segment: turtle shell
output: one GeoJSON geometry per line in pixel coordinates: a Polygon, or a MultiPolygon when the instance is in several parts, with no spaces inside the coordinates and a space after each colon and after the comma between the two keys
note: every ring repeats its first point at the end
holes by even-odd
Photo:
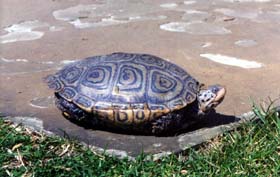
{"type": "Polygon", "coordinates": [[[124,124],[138,123],[150,121],[167,113],[184,108],[195,100],[199,87],[198,81],[188,74],[188,73],[178,66],[160,58],[152,55],[144,54],[120,53],[114,53],[107,55],[90,57],[70,64],[66,66],[55,74],[48,77],[48,86],[56,91],[55,92],[68,101],[73,103],[85,111],[97,115],[100,119],[104,118],[108,121],[124,124]]]}

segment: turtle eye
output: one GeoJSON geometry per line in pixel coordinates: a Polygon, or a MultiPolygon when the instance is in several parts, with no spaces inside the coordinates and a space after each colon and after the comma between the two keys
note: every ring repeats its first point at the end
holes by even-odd
{"type": "Polygon", "coordinates": [[[213,93],[217,93],[219,90],[219,88],[217,87],[213,87],[212,90],[213,93]]]}

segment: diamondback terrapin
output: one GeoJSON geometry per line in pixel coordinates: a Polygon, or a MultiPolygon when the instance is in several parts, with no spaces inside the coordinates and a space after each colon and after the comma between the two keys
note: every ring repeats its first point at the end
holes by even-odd
{"type": "Polygon", "coordinates": [[[147,54],[121,53],[113,53],[108,55],[96,56],[88,58],[69,64],[55,74],[45,77],[49,87],[55,91],[56,105],[68,119],[79,121],[83,120],[89,120],[96,125],[102,125],[114,129],[118,129],[130,132],[131,131],[155,134],[173,132],[185,127],[191,122],[199,119],[206,112],[216,107],[223,99],[226,92],[225,88],[219,85],[214,85],[204,89],[199,82],[180,67],[167,61],[155,56],[147,54]]]}

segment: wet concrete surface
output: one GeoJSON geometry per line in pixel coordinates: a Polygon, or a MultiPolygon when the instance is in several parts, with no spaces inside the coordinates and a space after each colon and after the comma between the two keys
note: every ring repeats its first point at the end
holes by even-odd
{"type": "Polygon", "coordinates": [[[76,125],[63,118],[52,102],[53,93],[41,79],[47,75],[55,72],[66,64],[86,57],[120,51],[124,52],[147,53],[159,56],[181,66],[203,83],[209,84],[218,83],[226,86],[228,91],[225,101],[216,109],[218,114],[207,123],[202,123],[192,129],[215,127],[217,125],[237,121],[234,117],[250,110],[253,101],[257,103],[270,97],[274,99],[280,97],[280,49],[280,2],[276,0],[243,0],[235,1],[231,0],[163,1],[156,0],[150,1],[136,1],[132,0],[112,1],[93,1],[87,0],[75,1],[53,0],[31,0],[24,3],[18,0],[1,0],[0,47],[0,112],[4,115],[36,118],[42,120],[43,128],[61,135],[65,133],[97,147],[122,150],[133,156],[142,152],[153,153],[181,150],[178,140],[181,136],[169,137],[137,136],[117,134],[103,131],[90,130],[76,125]],[[215,121],[215,125],[208,124],[215,121]]]}

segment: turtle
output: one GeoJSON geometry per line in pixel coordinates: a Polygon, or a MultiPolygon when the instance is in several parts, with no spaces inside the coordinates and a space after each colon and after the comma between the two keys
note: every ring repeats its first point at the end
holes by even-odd
{"type": "Polygon", "coordinates": [[[65,66],[55,74],[45,77],[48,87],[54,90],[55,99],[55,103],[58,108],[66,118],[78,122],[87,121],[94,127],[105,127],[110,130],[119,130],[128,133],[138,132],[146,134],[159,135],[174,132],[190,126],[192,122],[199,120],[223,101],[226,93],[226,88],[218,84],[206,86],[198,81],[179,66],[159,57],[153,55],[141,53],[132,53],[117,52],[105,55],[100,55],[87,58],[74,62],[65,66]]]}

